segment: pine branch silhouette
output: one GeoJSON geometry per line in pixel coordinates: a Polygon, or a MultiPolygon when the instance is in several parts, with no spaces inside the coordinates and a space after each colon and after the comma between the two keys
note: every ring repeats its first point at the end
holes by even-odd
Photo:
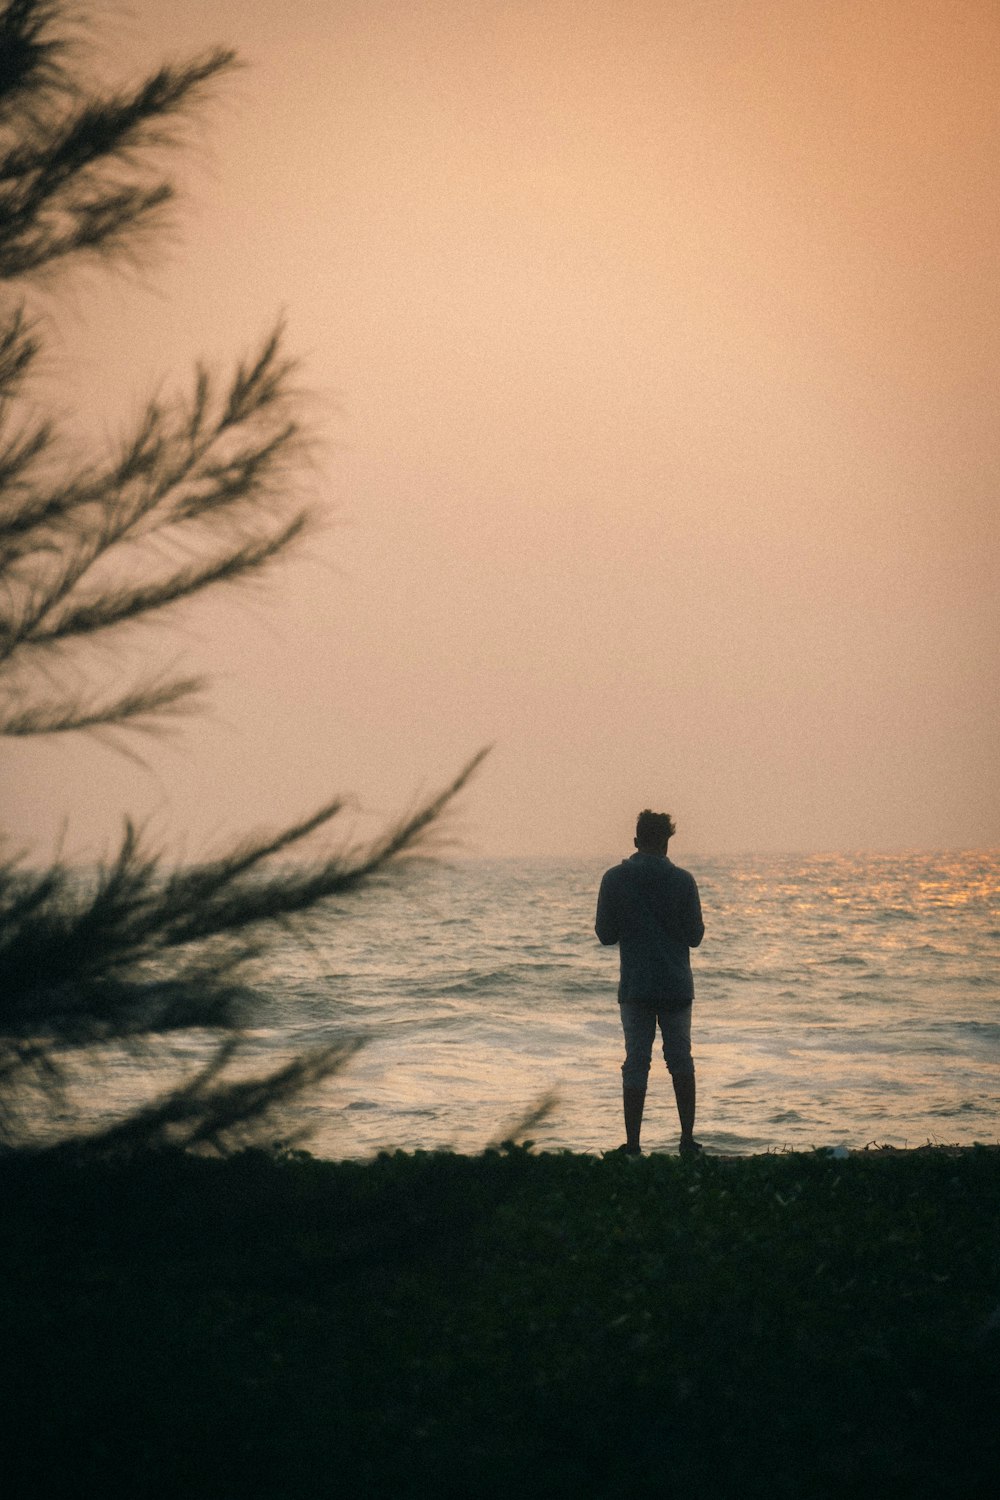
{"type": "MultiPolygon", "coordinates": [[[[317,518],[298,481],[309,450],[279,323],[224,381],[199,364],[187,395],[150,400],[115,453],[77,455],[52,418],[39,418],[24,400],[43,339],[29,306],[32,291],[89,258],[140,258],[166,221],[175,186],[159,167],[217,81],[238,63],[224,47],[184,63],[165,65],[130,87],[101,93],[80,74],[66,6],[58,0],[6,0],[0,17],[0,736],[20,739],[82,732],[112,737],[120,749],[135,732],[155,733],[196,707],[206,682],[198,673],[139,674],[109,688],[93,684],[93,645],[119,652],[129,632],[168,621],[211,591],[244,583],[288,554],[317,518]]],[[[115,1126],[87,1137],[95,1150],[169,1144],[225,1149],[250,1138],[353,1056],[359,1039],[343,1037],[255,1080],[229,1076],[256,967],[277,932],[329,897],[345,895],[429,846],[445,811],[484,757],[480,751],[447,786],[368,844],[309,859],[302,848],[345,809],[339,797],[277,833],[248,837],[219,857],[196,866],[170,868],[128,819],[116,857],[88,877],[57,862],[33,872],[24,856],[0,860],[0,1145],[22,1140],[41,1102],[58,1103],[77,1063],[98,1048],[121,1047],[155,1065],[165,1038],[193,1028],[215,1034],[215,1052],[195,1076],[115,1126]]]]}

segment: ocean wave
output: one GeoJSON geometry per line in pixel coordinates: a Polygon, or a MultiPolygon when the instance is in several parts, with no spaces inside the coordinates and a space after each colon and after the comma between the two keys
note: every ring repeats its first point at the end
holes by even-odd
{"type": "Polygon", "coordinates": [[[399,982],[401,992],[416,998],[439,997],[444,1000],[460,997],[476,997],[523,992],[527,998],[534,996],[554,996],[562,992],[596,992],[607,989],[609,981],[606,976],[581,975],[577,967],[569,961],[558,961],[521,963],[479,970],[471,969],[456,976],[439,975],[399,982]]]}
{"type": "Polygon", "coordinates": [[[969,1019],[951,1019],[937,1023],[942,1027],[947,1027],[968,1036],[974,1036],[980,1039],[993,1041],[1000,1047],[1000,1022],[992,1021],[985,1021],[971,1018],[969,1019]]]}

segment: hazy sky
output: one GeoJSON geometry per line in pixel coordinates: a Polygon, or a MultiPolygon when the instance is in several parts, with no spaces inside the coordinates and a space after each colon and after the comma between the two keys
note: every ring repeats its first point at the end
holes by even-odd
{"type": "Polygon", "coordinates": [[[635,811],[648,804],[677,818],[676,858],[729,851],[1000,845],[998,682],[1000,15],[995,0],[239,0],[149,0],[102,11],[102,65],[118,76],[217,41],[236,45],[249,66],[223,86],[177,167],[188,196],[171,243],[140,278],[78,278],[72,301],[53,301],[49,371],[60,400],[103,442],[154,384],[181,384],[198,353],[222,363],[256,341],[282,309],[326,441],[318,484],[336,519],[309,554],[248,595],[220,600],[142,646],[219,672],[210,712],[173,745],[145,746],[145,771],[86,741],[5,750],[16,835],[48,840],[68,815],[70,850],[94,846],[131,810],[191,855],[241,827],[297,816],[336,791],[354,792],[365,814],[390,815],[446,780],[483,743],[495,744],[458,821],[470,853],[627,853],[635,811]]]}

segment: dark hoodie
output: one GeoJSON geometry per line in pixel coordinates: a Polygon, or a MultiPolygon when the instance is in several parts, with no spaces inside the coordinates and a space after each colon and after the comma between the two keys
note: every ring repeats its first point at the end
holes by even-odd
{"type": "Polygon", "coordinates": [[[662,855],[638,852],[606,872],[600,885],[596,921],[596,933],[602,945],[620,944],[621,973],[618,1000],[663,1004],[669,1009],[684,1009],[692,1002],[694,991],[689,949],[700,945],[704,932],[698,888],[692,876],[662,855]]]}

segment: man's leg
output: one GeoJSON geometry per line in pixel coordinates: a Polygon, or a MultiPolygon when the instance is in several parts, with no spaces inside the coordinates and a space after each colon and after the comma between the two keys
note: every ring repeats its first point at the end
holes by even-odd
{"type": "Polygon", "coordinates": [[[622,1066],[623,1090],[623,1104],[626,1139],[625,1147],[628,1152],[637,1154],[640,1149],[640,1135],[648,1075],[656,1025],[655,1008],[625,1002],[620,1007],[627,1055],[622,1066]]]}
{"type": "Polygon", "coordinates": [[[681,1131],[680,1150],[685,1153],[700,1149],[694,1141],[693,1133],[696,1109],[696,1081],[690,1041],[691,1023],[691,1007],[678,1011],[661,1010],[658,1017],[662,1034],[664,1058],[672,1080],[681,1131]]]}
{"type": "Polygon", "coordinates": [[[681,1129],[681,1148],[689,1146],[693,1138],[696,1107],[696,1079],[694,1071],[687,1074],[677,1074],[672,1077],[673,1086],[681,1129]]]}
{"type": "Polygon", "coordinates": [[[623,1083],[623,1102],[626,1137],[626,1148],[637,1153],[640,1149],[640,1136],[646,1092],[646,1088],[630,1087],[623,1083]]]}

